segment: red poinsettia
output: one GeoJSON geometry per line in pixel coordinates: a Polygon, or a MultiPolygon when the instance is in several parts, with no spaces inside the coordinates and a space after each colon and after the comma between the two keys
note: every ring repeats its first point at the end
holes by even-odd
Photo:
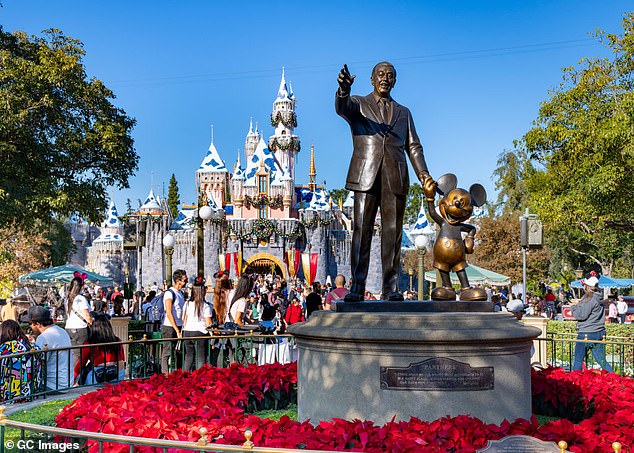
{"type": "MultiPolygon", "coordinates": [[[[499,425],[487,424],[476,418],[468,416],[446,417],[429,423],[412,417],[409,421],[391,422],[379,427],[368,421],[336,419],[313,426],[309,422],[299,423],[285,416],[278,421],[258,418],[247,413],[250,409],[285,404],[296,395],[297,372],[295,364],[284,365],[274,364],[244,368],[236,365],[226,369],[205,367],[192,373],[177,371],[168,376],[158,375],[146,380],[127,381],[84,395],[65,408],[57,418],[57,425],[66,428],[124,435],[190,441],[198,441],[200,428],[205,427],[210,441],[222,444],[243,444],[245,429],[253,431],[253,442],[260,447],[348,450],[372,452],[410,452],[414,451],[467,453],[486,447],[487,441],[515,434],[523,434],[550,441],[566,440],[572,452],[610,451],[611,442],[620,441],[628,449],[634,445],[634,381],[611,373],[590,371],[569,373],[557,368],[534,371],[532,375],[533,399],[536,412],[566,417],[540,426],[534,417],[529,420],[504,421],[499,425]]],[[[129,451],[129,447],[114,444],[105,446],[110,452],[129,451]]],[[[151,447],[137,447],[138,452],[154,452],[151,447]]],[[[98,452],[98,445],[89,443],[89,451],[98,452]]]]}

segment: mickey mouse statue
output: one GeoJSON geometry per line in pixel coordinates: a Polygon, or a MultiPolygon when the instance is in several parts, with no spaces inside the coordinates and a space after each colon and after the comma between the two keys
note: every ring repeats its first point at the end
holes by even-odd
{"type": "Polygon", "coordinates": [[[432,300],[456,300],[456,293],[451,284],[450,271],[455,271],[461,285],[460,301],[487,301],[486,292],[481,288],[471,288],[466,273],[466,254],[473,254],[476,229],[473,225],[462,223],[471,217],[474,206],[481,207],[486,201],[486,192],[483,186],[479,184],[473,184],[468,191],[457,187],[457,177],[453,174],[445,174],[439,178],[437,182],[429,180],[423,185],[429,213],[432,219],[441,226],[433,248],[434,267],[439,270],[442,281],[442,287],[435,288],[431,294],[432,300]],[[439,215],[434,205],[435,191],[442,195],[438,205],[439,215]],[[462,236],[463,232],[468,234],[463,240],[462,236]]]}

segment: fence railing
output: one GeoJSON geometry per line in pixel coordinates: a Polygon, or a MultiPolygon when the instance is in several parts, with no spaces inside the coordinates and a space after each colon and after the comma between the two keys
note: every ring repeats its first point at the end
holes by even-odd
{"type": "Polygon", "coordinates": [[[570,371],[573,366],[575,347],[586,347],[586,352],[584,358],[584,363],[587,368],[602,368],[590,350],[600,345],[603,349],[606,361],[613,368],[614,372],[624,376],[634,376],[634,341],[628,338],[616,337],[608,337],[601,340],[581,339],[577,339],[577,334],[548,334],[546,338],[536,338],[538,342],[547,346],[536,349],[536,360],[544,365],[550,365],[563,368],[570,371]]]}
{"type": "MultiPolygon", "coordinates": [[[[253,432],[249,429],[244,431],[245,442],[239,446],[210,443],[207,437],[207,429],[203,427],[199,431],[200,437],[197,442],[176,441],[168,440],[116,435],[82,431],[26,423],[11,420],[4,414],[5,408],[0,405],[0,453],[10,453],[16,451],[42,452],[49,451],[61,451],[74,452],[85,451],[88,443],[96,445],[100,453],[116,450],[120,452],[122,447],[132,453],[138,450],[134,447],[153,447],[159,449],[163,453],[167,453],[173,450],[179,451],[206,452],[211,451],[220,453],[231,452],[278,453],[334,453],[336,451],[256,447],[252,440],[253,432]]],[[[557,443],[560,453],[566,453],[568,446],[565,441],[560,441],[557,443]]],[[[614,453],[620,453],[623,445],[618,441],[611,444],[614,453]]]]}
{"type": "Polygon", "coordinates": [[[35,452],[40,451],[61,451],[74,452],[85,451],[88,442],[96,445],[99,452],[120,451],[122,446],[131,453],[137,451],[134,447],[154,447],[165,453],[172,451],[179,451],[206,452],[210,451],[222,453],[229,452],[286,453],[298,452],[307,453],[336,453],[329,450],[304,450],[277,448],[264,448],[255,446],[251,439],[253,434],[248,428],[244,433],[245,442],[240,446],[218,444],[209,442],[206,428],[199,429],[200,439],[196,442],[177,441],[88,432],[13,421],[4,414],[5,407],[0,407],[0,453],[19,451],[35,452]],[[11,434],[10,430],[18,430],[11,434]]]}
{"type": "MultiPolygon", "coordinates": [[[[205,363],[218,367],[227,367],[234,363],[243,364],[287,363],[298,359],[293,336],[289,335],[267,335],[236,331],[207,336],[165,339],[144,337],[140,340],[130,340],[117,343],[90,344],[61,348],[32,349],[31,351],[1,356],[0,365],[10,363],[21,368],[21,373],[2,377],[2,389],[12,389],[16,392],[4,391],[0,398],[0,402],[8,404],[66,391],[72,388],[128,379],[146,378],[164,371],[170,372],[182,368],[187,356],[192,356],[192,369],[200,367],[205,363]],[[85,379],[78,382],[75,373],[75,364],[72,359],[74,351],[78,351],[83,365],[88,358],[92,364],[103,361],[104,356],[108,358],[108,362],[92,366],[85,375],[85,379]],[[165,353],[166,370],[161,370],[161,356],[169,348],[169,354],[165,353]],[[20,381],[23,376],[29,376],[27,383],[20,381]],[[16,379],[20,382],[7,382],[6,379],[16,379]]],[[[4,365],[0,369],[8,369],[4,365]]]]}

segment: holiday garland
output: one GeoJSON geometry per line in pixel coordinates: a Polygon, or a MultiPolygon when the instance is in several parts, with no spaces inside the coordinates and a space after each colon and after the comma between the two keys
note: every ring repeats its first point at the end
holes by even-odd
{"type": "Polygon", "coordinates": [[[302,219],[301,224],[307,229],[311,229],[315,228],[320,225],[327,226],[331,224],[333,220],[332,216],[322,217],[318,215],[314,215],[313,217],[308,220],[302,219]]]}
{"type": "Polygon", "coordinates": [[[271,114],[270,118],[271,126],[276,127],[280,121],[284,126],[289,127],[293,127],[293,128],[297,127],[297,119],[295,111],[282,112],[278,111],[271,114]]]}
{"type": "Polygon", "coordinates": [[[295,150],[299,152],[301,149],[301,145],[300,141],[297,137],[293,136],[294,137],[287,137],[282,139],[278,139],[278,137],[272,137],[269,142],[269,147],[271,151],[282,150],[295,150]]]}
{"type": "MultiPolygon", "coordinates": [[[[168,375],[157,375],[147,380],[126,381],[83,395],[62,410],[56,419],[57,427],[110,434],[195,441],[199,439],[200,428],[207,428],[207,440],[220,444],[241,445],[244,441],[244,431],[249,428],[253,433],[252,440],[257,447],[344,450],[375,452],[415,451],[436,452],[473,452],[486,446],[488,441],[512,435],[525,435],[553,442],[566,441],[570,452],[612,451],[611,444],[617,441],[623,443],[623,451],[629,451],[634,445],[634,380],[612,373],[592,371],[566,372],[555,367],[532,372],[532,389],[534,409],[543,414],[555,414],[564,418],[548,422],[540,426],[536,418],[504,421],[499,425],[487,424],[472,416],[445,417],[429,422],[412,417],[409,421],[391,422],[379,427],[370,421],[346,420],[321,421],[317,426],[293,421],[286,416],[277,421],[255,417],[248,412],[272,407],[282,408],[296,397],[296,363],[244,367],[233,365],[228,369],[205,367],[191,373],[178,371],[168,375]]],[[[104,445],[104,451],[128,451],[126,446],[104,445]]],[[[89,451],[98,451],[99,447],[95,441],[88,441],[89,451]]]]}
{"type": "Polygon", "coordinates": [[[247,240],[255,236],[258,240],[265,240],[274,235],[277,235],[285,239],[293,239],[301,236],[304,232],[304,227],[300,222],[296,223],[290,231],[286,231],[283,229],[278,227],[275,221],[268,219],[257,219],[252,222],[250,230],[244,229],[237,230],[230,224],[227,225],[227,230],[228,234],[234,236],[238,239],[247,240]]]}
{"type": "Polygon", "coordinates": [[[282,195],[275,195],[270,197],[265,194],[261,194],[257,196],[244,195],[244,205],[247,209],[252,206],[256,208],[261,208],[268,205],[272,209],[280,209],[283,205],[283,199],[282,195]]]}

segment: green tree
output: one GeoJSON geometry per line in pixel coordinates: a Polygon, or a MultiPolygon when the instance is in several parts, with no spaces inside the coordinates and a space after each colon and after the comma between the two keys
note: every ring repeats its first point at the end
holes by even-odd
{"type": "Polygon", "coordinates": [[[130,198],[127,198],[126,203],[126,215],[129,215],[133,213],[132,202],[130,198]]]}
{"type": "Polygon", "coordinates": [[[178,215],[180,203],[181,203],[180,198],[178,186],[176,179],[174,174],[172,174],[169,182],[168,191],[167,204],[171,215],[173,219],[176,219],[178,215]]]}
{"type": "Polygon", "coordinates": [[[82,60],[85,53],[81,42],[66,36],[56,29],[45,31],[41,37],[28,35],[22,32],[7,33],[0,27],[0,213],[0,226],[14,222],[30,227],[40,222],[47,224],[51,218],[64,218],[76,211],[93,223],[102,220],[107,207],[107,187],[128,188],[128,178],[137,170],[138,156],[134,149],[131,134],[135,121],[111,103],[115,95],[96,78],[88,79],[82,60]]]}
{"type": "Polygon", "coordinates": [[[339,204],[344,202],[348,196],[349,190],[345,189],[333,189],[329,191],[329,195],[332,201],[335,205],[339,205],[339,204]]]}
{"type": "Polygon", "coordinates": [[[415,183],[410,185],[407,197],[405,212],[404,217],[404,223],[412,224],[416,222],[418,215],[420,211],[421,203],[423,195],[423,191],[422,187],[419,183],[415,183]]]}
{"type": "Polygon", "coordinates": [[[524,174],[528,172],[532,167],[530,162],[522,152],[517,149],[513,151],[506,150],[499,155],[493,175],[495,181],[495,187],[498,192],[497,200],[494,207],[496,212],[502,214],[523,212],[524,208],[528,206],[528,196],[524,179],[524,174]]]}
{"type": "Polygon", "coordinates": [[[517,147],[531,159],[535,169],[523,174],[531,206],[545,222],[548,240],[552,248],[576,256],[569,264],[576,267],[577,260],[586,265],[593,264],[609,275],[615,262],[625,253],[634,251],[634,115],[634,14],[628,14],[623,21],[623,34],[618,36],[598,31],[596,35],[613,53],[612,58],[582,60],[578,66],[565,69],[562,83],[541,106],[533,127],[523,138],[517,147]]]}
{"type": "Polygon", "coordinates": [[[63,222],[57,219],[54,219],[49,222],[48,226],[44,231],[43,235],[50,245],[48,247],[48,252],[52,266],[57,266],[66,264],[75,250],[75,244],[71,237],[70,232],[66,227],[63,222]]]}

